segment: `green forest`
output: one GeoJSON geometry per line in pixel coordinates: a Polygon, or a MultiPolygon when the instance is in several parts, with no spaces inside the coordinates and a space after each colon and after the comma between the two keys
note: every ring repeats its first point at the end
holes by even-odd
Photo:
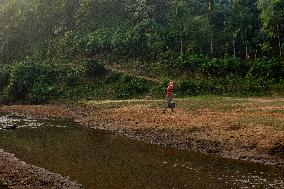
{"type": "Polygon", "coordinates": [[[176,81],[175,91],[176,97],[183,97],[197,95],[268,95],[284,95],[284,0],[0,0],[0,99],[5,102],[16,101],[36,103],[44,103],[56,100],[124,99],[148,96],[156,98],[162,98],[164,94],[164,87],[167,81],[171,79],[176,81]]]}

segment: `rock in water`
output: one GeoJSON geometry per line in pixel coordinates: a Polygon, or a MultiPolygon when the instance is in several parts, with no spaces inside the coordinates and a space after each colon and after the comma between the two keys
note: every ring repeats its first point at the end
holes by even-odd
{"type": "Polygon", "coordinates": [[[3,127],[2,129],[9,130],[16,129],[17,127],[17,125],[13,124],[15,125],[11,125],[3,127]]]}
{"type": "Polygon", "coordinates": [[[9,187],[7,185],[0,182],[0,189],[9,189],[9,187]]]}

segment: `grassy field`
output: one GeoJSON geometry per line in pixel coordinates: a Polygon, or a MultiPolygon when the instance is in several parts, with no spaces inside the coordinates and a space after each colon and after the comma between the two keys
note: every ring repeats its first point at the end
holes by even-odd
{"type": "MultiPolygon", "coordinates": [[[[200,113],[203,111],[211,111],[230,114],[240,114],[239,119],[233,124],[233,128],[237,124],[239,128],[248,126],[249,125],[256,125],[260,124],[275,127],[275,129],[284,131],[284,98],[246,98],[228,97],[206,96],[198,96],[200,97],[195,97],[180,99],[175,99],[177,109],[187,110],[185,111],[200,113]]],[[[93,106],[104,109],[113,108],[121,108],[131,106],[145,105],[151,108],[161,108],[165,107],[165,100],[117,100],[115,101],[111,100],[108,101],[88,101],[80,102],[80,104],[85,104],[93,106]]]]}

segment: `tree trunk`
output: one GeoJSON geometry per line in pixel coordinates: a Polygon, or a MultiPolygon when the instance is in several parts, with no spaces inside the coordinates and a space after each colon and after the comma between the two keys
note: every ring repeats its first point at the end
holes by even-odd
{"type": "Polygon", "coordinates": [[[234,58],[236,58],[236,51],[235,42],[235,38],[233,41],[233,48],[234,58]]]}
{"type": "Polygon", "coordinates": [[[250,59],[249,58],[248,51],[248,43],[246,39],[246,50],[245,48],[246,52],[246,60],[250,59]]]}
{"type": "Polygon", "coordinates": [[[180,41],[180,54],[183,55],[183,41],[181,36],[180,41]]]}
{"type": "Polygon", "coordinates": [[[179,33],[180,37],[180,54],[183,55],[183,24],[181,20],[180,22],[180,35],[179,33]]]}
{"type": "Polygon", "coordinates": [[[279,29],[279,25],[277,23],[277,31],[278,39],[279,53],[280,58],[282,55],[281,41],[279,29]]]}
{"type": "Polygon", "coordinates": [[[213,49],[213,38],[211,34],[210,47],[210,52],[212,58],[213,56],[213,52],[214,54],[213,49]]]}
{"type": "Polygon", "coordinates": [[[247,61],[249,57],[248,56],[248,47],[247,34],[247,30],[246,28],[245,35],[245,53],[246,59],[247,61]]]}
{"type": "Polygon", "coordinates": [[[214,26],[213,21],[213,15],[212,15],[214,11],[214,1],[212,0],[208,0],[208,16],[209,24],[211,29],[210,40],[210,54],[212,58],[214,54],[213,41],[214,26]]]}

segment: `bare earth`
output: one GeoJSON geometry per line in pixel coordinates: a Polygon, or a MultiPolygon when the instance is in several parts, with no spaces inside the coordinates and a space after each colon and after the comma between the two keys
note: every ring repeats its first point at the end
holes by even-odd
{"type": "MultiPolygon", "coordinates": [[[[84,102],[73,105],[52,104],[48,105],[21,105],[1,106],[0,111],[32,116],[37,117],[53,117],[70,118],[84,126],[95,128],[110,130],[116,133],[125,135],[135,139],[142,140],[151,143],[164,145],[218,155],[229,158],[252,161],[267,164],[272,164],[284,166],[284,98],[224,98],[215,97],[211,98],[204,98],[176,99],[177,109],[173,113],[169,111],[164,114],[162,113],[163,101],[146,100],[144,101],[116,101],[84,102]]],[[[3,166],[2,159],[0,159],[0,166],[3,166]]]]}

